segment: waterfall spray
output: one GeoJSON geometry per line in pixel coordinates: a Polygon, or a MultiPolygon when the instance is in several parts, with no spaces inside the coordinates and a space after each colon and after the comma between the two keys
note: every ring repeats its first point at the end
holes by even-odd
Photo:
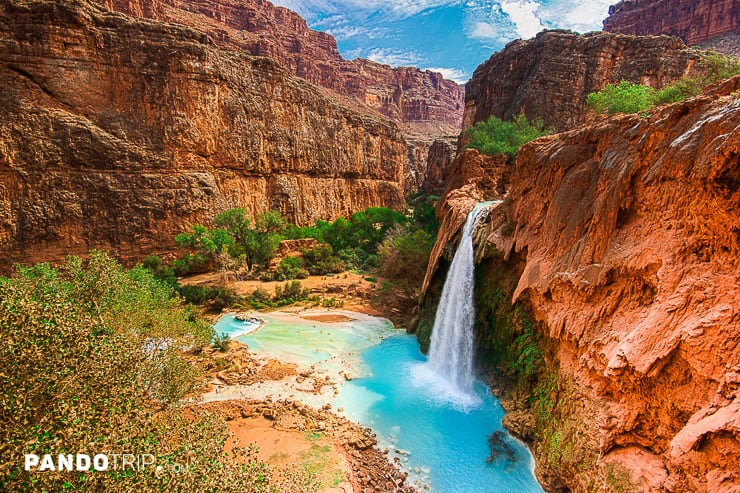
{"type": "Polygon", "coordinates": [[[472,236],[477,220],[481,213],[491,202],[479,203],[468,215],[460,242],[447,275],[433,325],[428,364],[438,375],[444,378],[458,391],[464,393],[471,393],[474,381],[473,361],[474,353],[473,329],[474,325],[474,254],[472,236]]]}

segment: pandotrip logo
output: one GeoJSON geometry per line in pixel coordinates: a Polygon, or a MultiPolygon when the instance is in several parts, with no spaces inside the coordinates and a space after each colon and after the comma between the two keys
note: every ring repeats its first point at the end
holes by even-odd
{"type": "Polygon", "coordinates": [[[156,457],[151,454],[97,454],[93,455],[83,454],[60,454],[56,455],[46,454],[40,456],[36,454],[25,454],[24,463],[24,469],[28,472],[63,472],[68,471],[73,472],[96,471],[100,472],[111,471],[151,471],[158,473],[165,471],[180,474],[189,472],[191,468],[190,464],[169,463],[164,465],[156,463],[156,457]]]}

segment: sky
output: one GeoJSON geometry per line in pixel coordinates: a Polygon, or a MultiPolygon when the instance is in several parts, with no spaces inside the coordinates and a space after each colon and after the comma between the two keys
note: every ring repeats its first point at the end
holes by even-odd
{"type": "Polygon", "coordinates": [[[411,66],[438,71],[448,78],[463,84],[469,79],[477,66],[514,39],[528,39],[543,29],[568,29],[583,33],[601,29],[603,19],[607,17],[609,5],[614,4],[616,0],[372,0],[270,0],[275,4],[287,7],[301,14],[313,29],[330,33],[336,38],[340,52],[347,59],[364,58],[394,66],[411,66]]]}

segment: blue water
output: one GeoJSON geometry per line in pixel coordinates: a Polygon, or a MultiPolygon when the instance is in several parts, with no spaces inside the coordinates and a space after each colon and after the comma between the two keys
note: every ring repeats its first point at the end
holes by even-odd
{"type": "Polygon", "coordinates": [[[228,335],[231,339],[248,334],[258,328],[260,324],[250,321],[244,321],[238,320],[232,315],[226,315],[217,320],[219,321],[213,326],[217,336],[228,335]]]}
{"type": "Polygon", "coordinates": [[[370,426],[379,436],[381,442],[395,449],[410,451],[405,467],[412,473],[417,470],[434,492],[450,493],[517,492],[543,492],[533,475],[533,460],[528,450],[520,443],[507,435],[506,441],[513,451],[513,459],[503,454],[490,463],[485,460],[491,455],[487,437],[495,431],[502,431],[501,422],[504,413],[499,404],[482,382],[477,381],[474,389],[478,402],[460,402],[419,375],[426,360],[413,336],[400,334],[384,340],[379,344],[363,352],[361,357],[372,374],[349,382],[341,391],[336,403],[345,407],[349,418],[370,426]]]}
{"type": "MultiPolygon", "coordinates": [[[[338,323],[323,323],[302,319],[295,314],[272,312],[258,315],[266,323],[258,329],[238,337],[255,353],[314,368],[317,373],[326,372],[339,382],[337,395],[330,391],[319,396],[265,381],[262,394],[277,397],[291,397],[315,406],[331,403],[333,408],[350,419],[369,427],[377,434],[380,448],[389,448],[391,457],[398,457],[409,476],[408,484],[428,485],[434,493],[543,492],[533,474],[533,460],[527,448],[507,434],[505,440],[513,452],[513,459],[503,453],[489,464],[486,460],[491,454],[487,439],[494,431],[501,431],[502,409],[485,384],[476,380],[473,395],[460,393],[448,385],[429,368],[414,336],[398,332],[388,320],[344,311],[356,320],[338,323]],[[348,382],[338,374],[339,370],[348,371],[354,377],[348,382]]],[[[224,317],[216,329],[236,324],[235,332],[241,329],[232,317],[224,317]]],[[[243,391],[259,398],[260,389],[255,385],[243,391]]]]}

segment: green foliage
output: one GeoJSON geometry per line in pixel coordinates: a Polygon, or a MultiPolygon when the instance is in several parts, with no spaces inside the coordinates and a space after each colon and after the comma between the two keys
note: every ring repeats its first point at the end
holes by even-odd
{"type": "Polygon", "coordinates": [[[328,308],[339,308],[343,306],[345,301],[339,300],[333,297],[329,297],[331,298],[323,298],[320,302],[321,306],[328,308]]]}
{"type": "Polygon", "coordinates": [[[657,91],[649,87],[623,81],[616,85],[609,85],[600,91],[589,94],[587,98],[587,109],[600,113],[633,113],[645,111],[656,105],[678,102],[699,94],[708,86],[716,82],[730,78],[740,73],[740,59],[716,53],[707,52],[702,54],[701,64],[703,71],[699,76],[682,78],[676,82],[657,91]]]}
{"type": "Polygon", "coordinates": [[[342,272],[346,269],[346,265],[334,255],[334,251],[331,245],[327,244],[319,244],[312,248],[302,250],[308,272],[312,275],[324,275],[330,273],[338,273],[342,272]]]}
{"type": "Polygon", "coordinates": [[[344,250],[354,250],[356,254],[361,251],[367,256],[376,254],[378,245],[382,242],[388,230],[397,224],[405,224],[408,220],[403,214],[385,207],[371,207],[363,211],[355,213],[348,219],[339,218],[333,222],[329,228],[323,233],[324,240],[337,252],[344,250]]]}
{"type": "Polygon", "coordinates": [[[410,230],[406,228],[397,228],[388,235],[377,251],[380,265],[379,270],[382,276],[394,280],[405,280],[411,286],[421,286],[425,274],[428,261],[435,239],[430,233],[423,229],[410,230]]]}
{"type": "Polygon", "coordinates": [[[0,278],[0,375],[0,434],[4,448],[0,466],[0,482],[7,491],[247,491],[287,491],[294,488],[275,485],[269,468],[257,460],[255,449],[233,449],[231,458],[225,455],[226,426],[221,418],[193,407],[185,417],[179,401],[200,383],[199,371],[180,355],[181,348],[208,344],[214,335],[212,329],[180,304],[170,287],[158,281],[142,266],[127,271],[105,253],[92,252],[87,262],[72,256],[56,270],[47,264],[19,268],[14,279],[0,278]],[[139,472],[115,471],[89,473],[51,472],[31,474],[23,470],[25,453],[57,455],[61,453],[152,454],[163,470],[155,474],[154,467],[139,472]],[[190,474],[176,473],[172,464],[186,465],[190,474]]]}
{"type": "Polygon", "coordinates": [[[302,262],[300,257],[294,257],[290,256],[283,259],[275,273],[274,279],[280,281],[296,279],[304,279],[308,277],[309,273],[306,269],[303,268],[302,262]]]}
{"type": "Polygon", "coordinates": [[[555,372],[545,370],[532,390],[530,402],[535,416],[537,429],[541,430],[550,424],[552,417],[552,413],[556,403],[554,398],[557,394],[557,376],[555,372]]]}
{"type": "Polygon", "coordinates": [[[437,232],[439,228],[439,222],[436,216],[436,210],[440,197],[433,195],[421,195],[408,199],[414,208],[413,213],[413,219],[416,224],[429,234],[436,237],[437,232]]]}
{"type": "Polygon", "coordinates": [[[539,137],[552,133],[551,129],[546,129],[541,120],[535,120],[529,121],[524,115],[520,115],[510,122],[504,121],[494,116],[483,122],[479,122],[467,129],[465,133],[471,140],[465,147],[476,149],[483,154],[493,155],[504,154],[511,158],[516,154],[521,146],[539,137]]]}
{"type": "Polygon", "coordinates": [[[702,86],[697,80],[685,78],[687,79],[682,79],[671,85],[665,87],[656,92],[653,104],[666,104],[678,102],[698,94],[702,91],[702,86]]]}
{"type": "Polygon", "coordinates": [[[528,381],[542,373],[544,365],[543,353],[539,346],[537,336],[534,330],[534,326],[521,308],[517,306],[517,314],[519,318],[521,327],[521,332],[514,340],[509,361],[509,372],[516,374],[520,378],[528,381]]]}
{"type": "Polygon", "coordinates": [[[723,80],[727,79],[740,74],[740,60],[736,57],[726,55],[714,52],[705,52],[702,61],[706,71],[700,82],[705,86],[723,80]]]}
{"type": "Polygon", "coordinates": [[[215,312],[219,312],[224,309],[235,305],[239,298],[235,291],[223,286],[217,286],[184,285],[177,289],[186,302],[196,305],[202,305],[207,304],[210,309],[215,312]]]}
{"type": "Polygon", "coordinates": [[[281,306],[290,305],[307,299],[310,292],[308,289],[304,289],[299,281],[290,281],[292,282],[287,282],[282,286],[279,285],[275,286],[275,294],[271,301],[277,306],[281,306]]]}
{"type": "Polygon", "coordinates": [[[163,282],[174,289],[178,288],[178,282],[173,268],[165,264],[159,256],[153,255],[145,258],[141,265],[151,273],[154,278],[163,282]]]}
{"type": "Polygon", "coordinates": [[[616,84],[609,84],[601,90],[587,95],[587,108],[597,113],[635,113],[647,110],[653,105],[656,95],[656,91],[651,87],[638,84],[634,84],[623,80],[616,84]]]}
{"type": "MultiPolygon", "coordinates": [[[[256,274],[266,281],[274,279],[284,280],[304,277],[308,274],[323,275],[342,272],[348,269],[367,271],[378,266],[377,252],[379,247],[391,229],[398,225],[408,225],[411,221],[403,214],[385,207],[371,207],[366,210],[352,214],[349,218],[341,217],[332,222],[317,221],[315,225],[300,227],[289,224],[279,212],[269,211],[259,214],[252,227],[243,208],[231,209],[218,214],[214,220],[217,228],[212,230],[195,224],[190,231],[177,235],[176,241],[179,246],[190,250],[180,259],[173,263],[174,271],[181,275],[205,271],[217,267],[222,270],[237,270],[243,259],[250,271],[255,266],[264,269],[275,254],[282,239],[315,238],[320,244],[303,252],[305,266],[296,264],[297,260],[284,260],[274,274],[257,270],[256,274]]],[[[414,213],[417,224],[421,224],[430,235],[434,235],[438,226],[434,210],[438,197],[419,197],[414,213]]]]}
{"type": "Polygon", "coordinates": [[[183,258],[173,261],[173,270],[178,275],[185,275],[197,273],[207,272],[211,265],[209,259],[204,255],[197,253],[195,254],[185,253],[183,258]]]}

